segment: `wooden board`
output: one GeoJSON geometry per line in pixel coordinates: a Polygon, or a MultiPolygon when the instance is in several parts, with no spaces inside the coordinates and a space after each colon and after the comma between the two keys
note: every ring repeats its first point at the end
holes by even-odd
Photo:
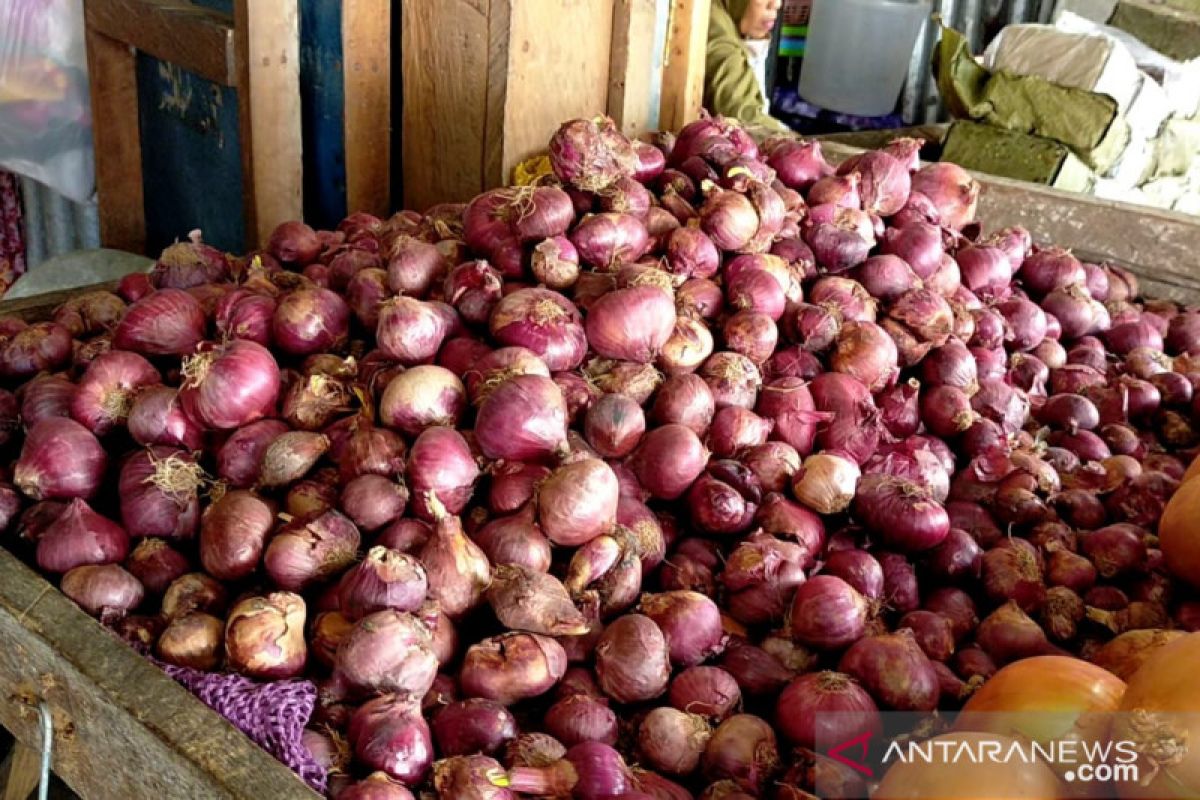
{"type": "MultiPolygon", "coordinates": [[[[1069,248],[1086,261],[1109,261],[1129,269],[1139,277],[1144,295],[1194,304],[1200,303],[1200,218],[1171,211],[1113,201],[995,176],[975,173],[974,177],[982,184],[977,214],[990,230],[1016,225],[1027,227],[1036,242],[1069,248]]],[[[862,150],[834,142],[822,142],[822,149],[830,163],[837,163],[862,150]]]]}
{"type": "Polygon", "coordinates": [[[302,217],[303,209],[301,108],[299,90],[299,14],[296,0],[274,0],[269,4],[247,0],[236,0],[235,12],[236,71],[247,249],[253,249],[266,243],[271,231],[281,222],[302,217]]]}
{"type": "Polygon", "coordinates": [[[84,7],[87,26],[113,39],[128,43],[138,50],[191,71],[204,78],[224,85],[232,85],[236,79],[233,26],[229,16],[183,0],[86,0],[84,7]]]}
{"type": "Polygon", "coordinates": [[[489,65],[489,86],[503,81],[507,88],[500,131],[494,131],[489,117],[489,134],[500,138],[501,163],[490,162],[487,176],[490,186],[508,183],[517,162],[543,151],[562,121],[579,117],[591,117],[605,113],[607,106],[614,0],[492,0],[508,5],[507,57],[502,56],[498,46],[489,65]]]}
{"type": "Polygon", "coordinates": [[[634,137],[651,130],[652,111],[649,104],[653,96],[655,29],[657,0],[614,0],[607,113],[627,136],[634,137]]]}
{"type": "Polygon", "coordinates": [[[489,0],[444,0],[435,4],[424,0],[401,0],[403,121],[404,205],[420,211],[436,203],[469,199],[483,188],[482,144],[486,118],[489,0]]]}
{"type": "Polygon", "coordinates": [[[41,738],[36,708],[42,700],[49,705],[55,725],[54,769],[82,798],[140,800],[171,798],[238,800],[314,800],[318,797],[293,774],[175,682],[115,637],[7,551],[0,550],[0,679],[0,722],[28,747],[36,748],[41,738]]]}
{"type": "Polygon", "coordinates": [[[520,161],[544,149],[555,129],[566,119],[599,115],[607,110],[614,0],[449,0],[437,4],[421,0],[402,0],[403,148],[405,206],[422,211],[435,203],[467,200],[484,189],[508,182],[513,167],[520,161]]]}
{"type": "Polygon", "coordinates": [[[663,130],[677,131],[698,117],[702,107],[706,49],[711,0],[672,0],[670,23],[668,32],[667,53],[663,71],[660,125],[663,130]]]}
{"type": "Polygon", "coordinates": [[[99,216],[101,245],[139,253],[145,249],[146,229],[135,55],[129,46],[89,28],[86,33],[95,158],[97,193],[102,212],[99,216]]]}
{"type": "Polygon", "coordinates": [[[344,67],[344,135],[347,207],[349,211],[366,211],[385,218],[390,211],[391,59],[391,0],[345,0],[342,7],[342,48],[344,67]]]}

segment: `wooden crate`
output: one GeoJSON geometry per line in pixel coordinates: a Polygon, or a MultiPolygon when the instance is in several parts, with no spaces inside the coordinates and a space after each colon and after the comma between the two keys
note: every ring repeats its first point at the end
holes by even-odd
{"type": "MultiPolygon", "coordinates": [[[[97,622],[7,550],[0,549],[0,720],[25,748],[40,752],[41,740],[38,706],[44,701],[51,710],[54,730],[53,769],[83,800],[162,800],[176,797],[191,800],[318,800],[318,796],[291,771],[97,622]]],[[[115,282],[0,303],[0,315],[17,315],[30,321],[43,320],[69,296],[99,288],[113,288],[115,282]]]]}

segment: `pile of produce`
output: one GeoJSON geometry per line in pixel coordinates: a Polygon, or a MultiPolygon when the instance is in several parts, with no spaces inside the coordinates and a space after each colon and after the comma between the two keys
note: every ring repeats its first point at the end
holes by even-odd
{"type": "MultiPolygon", "coordinates": [[[[305,742],[331,773],[329,795],[341,799],[550,797],[721,800],[810,798],[816,780],[861,794],[863,777],[814,752],[834,710],[840,739],[878,730],[881,711],[1055,709],[1078,713],[1133,708],[1199,710],[1196,696],[1163,676],[1200,669],[1200,605],[1189,583],[1200,583],[1200,482],[1183,483],[1200,431],[1200,311],[1140,299],[1136,279],[1122,268],[1088,263],[1017,228],[985,232],[974,221],[978,184],[953,164],[920,165],[912,139],[829,166],[815,141],[754,141],[731,121],[708,117],[650,143],[628,141],[607,120],[566,122],[549,143],[554,173],[536,185],[488,191],[470,202],[380,218],[356,212],[331,232],[288,221],[261,252],[233,258],[195,240],[168,247],[153,272],[69,301],[47,323],[0,319],[1,436],[9,453],[0,498],[4,545],[27,556],[81,607],[172,664],[269,680],[310,677],[321,698],[305,742]]],[[[1055,793],[1053,771],[974,768],[967,785],[998,790],[1020,779],[1055,793]]],[[[1155,777],[1200,795],[1200,753],[1162,761],[1155,777]]],[[[900,784],[957,785],[944,769],[909,765],[875,796],[900,796],[900,784]]]]}

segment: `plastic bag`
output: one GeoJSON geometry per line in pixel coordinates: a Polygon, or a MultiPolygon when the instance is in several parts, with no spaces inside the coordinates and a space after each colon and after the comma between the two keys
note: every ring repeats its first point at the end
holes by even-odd
{"type": "Polygon", "coordinates": [[[95,193],[95,181],[82,0],[3,0],[0,4],[0,167],[44,183],[76,202],[89,202],[95,193]]]}

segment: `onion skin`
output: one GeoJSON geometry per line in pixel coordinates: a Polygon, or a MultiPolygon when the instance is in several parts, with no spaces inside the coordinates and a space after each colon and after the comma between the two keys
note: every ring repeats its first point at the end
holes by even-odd
{"type": "Polygon", "coordinates": [[[665,692],[670,677],[669,652],[665,637],[657,625],[647,616],[631,614],[619,618],[607,626],[596,648],[596,671],[600,686],[607,696],[621,703],[640,702],[655,698],[665,692]]]}
{"type": "Polygon", "coordinates": [[[250,597],[238,603],[231,609],[225,628],[225,645],[227,664],[234,671],[253,678],[278,680],[295,677],[303,671],[307,658],[304,628],[306,611],[303,599],[289,592],[277,592],[261,597],[250,597]]]}
{"type": "Polygon", "coordinates": [[[113,333],[113,346],[120,350],[127,350],[146,355],[183,355],[193,352],[196,345],[203,339],[207,324],[205,313],[199,302],[187,292],[179,289],[168,288],[159,290],[132,304],[113,333]]]}
{"type": "Polygon", "coordinates": [[[567,663],[565,651],[556,641],[548,637],[526,633],[508,633],[480,641],[468,649],[460,672],[460,681],[463,692],[469,696],[486,698],[507,706],[543,694],[555,685],[565,672],[567,663]]]}
{"type": "Polygon", "coordinates": [[[301,591],[341,573],[354,561],[360,541],[360,533],[351,521],[339,512],[331,510],[320,514],[293,521],[274,535],[264,552],[263,565],[267,574],[278,587],[290,591],[301,591]]]}
{"type": "Polygon", "coordinates": [[[13,483],[27,496],[35,500],[83,498],[90,498],[98,491],[108,464],[108,457],[94,435],[83,426],[73,420],[55,417],[40,421],[29,430],[13,472],[13,483]]]}
{"type": "Polygon", "coordinates": [[[390,609],[405,612],[415,612],[426,598],[427,580],[425,570],[416,558],[377,545],[371,548],[365,559],[344,574],[338,585],[338,608],[349,620],[357,620],[375,612],[390,609]]]}
{"type": "Polygon", "coordinates": [[[214,616],[200,612],[193,612],[177,618],[169,623],[156,643],[155,652],[160,659],[174,665],[202,671],[213,671],[220,665],[224,643],[224,623],[214,616]]]}
{"type": "Polygon", "coordinates": [[[129,537],[123,528],[93,511],[84,500],[76,498],[67,506],[37,543],[37,563],[40,568],[49,572],[64,573],[81,566],[115,564],[124,561],[129,549],[129,537]]]}
{"type": "Polygon", "coordinates": [[[73,568],[63,576],[60,586],[63,593],[90,614],[105,620],[119,619],[141,604],[144,596],[144,590],[140,582],[117,564],[84,565],[73,568]]]}

